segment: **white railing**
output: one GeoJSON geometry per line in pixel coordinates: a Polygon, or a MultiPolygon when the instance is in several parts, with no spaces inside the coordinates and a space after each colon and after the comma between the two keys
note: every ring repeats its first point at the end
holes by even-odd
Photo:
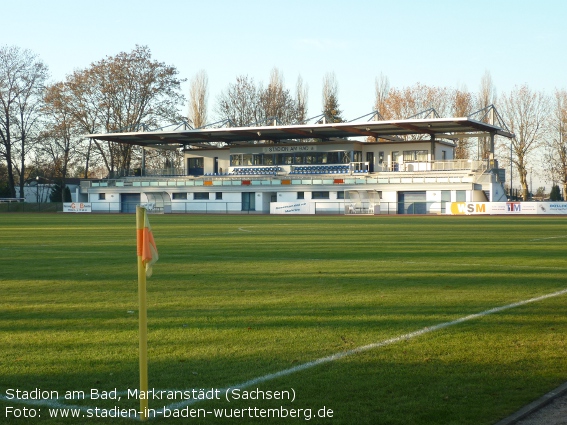
{"type": "Polygon", "coordinates": [[[423,162],[408,162],[399,164],[394,168],[387,168],[384,164],[377,166],[374,173],[366,172],[368,163],[351,163],[349,170],[346,174],[336,174],[330,173],[312,174],[307,171],[301,174],[255,175],[227,175],[190,177],[181,175],[173,176],[162,175],[109,179],[81,182],[81,191],[85,194],[87,189],[95,187],[130,187],[134,186],[171,188],[182,186],[204,186],[211,185],[216,186],[253,185],[257,184],[268,185],[281,185],[283,180],[294,180],[301,179],[302,183],[296,184],[328,184],[322,181],[339,178],[344,180],[344,184],[350,184],[346,181],[355,178],[357,179],[352,184],[366,183],[365,179],[370,183],[390,183],[399,183],[399,179],[411,179],[413,183],[436,182],[431,179],[439,179],[439,182],[444,182],[448,179],[467,179],[464,172],[469,171],[476,173],[482,173],[492,167],[498,166],[487,161],[471,160],[449,160],[447,161],[423,162]],[[435,172],[451,172],[463,172],[459,175],[440,175],[435,172]],[[422,173],[419,175],[409,175],[404,173],[422,173]]]}

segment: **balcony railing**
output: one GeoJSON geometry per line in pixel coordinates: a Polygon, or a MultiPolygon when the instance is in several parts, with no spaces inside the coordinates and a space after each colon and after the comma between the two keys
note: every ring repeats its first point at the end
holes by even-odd
{"type": "MultiPolygon", "coordinates": [[[[307,173],[300,175],[282,170],[274,175],[237,175],[233,174],[209,175],[194,177],[181,174],[182,170],[178,168],[153,170],[142,176],[105,179],[81,182],[81,190],[84,194],[90,187],[154,187],[195,186],[256,185],[319,184],[335,184],[338,176],[343,184],[378,183],[402,183],[461,182],[470,180],[467,176],[446,174],[446,172],[469,171],[475,173],[482,173],[487,170],[497,168],[497,162],[485,160],[449,160],[447,161],[421,162],[409,162],[396,164],[396,167],[387,167],[383,164],[375,167],[375,172],[367,173],[367,163],[352,163],[358,166],[350,166],[348,174],[313,174],[307,173]],[[412,173],[424,173],[418,175],[412,173]]],[[[314,165],[315,170],[319,169],[314,165]]]]}

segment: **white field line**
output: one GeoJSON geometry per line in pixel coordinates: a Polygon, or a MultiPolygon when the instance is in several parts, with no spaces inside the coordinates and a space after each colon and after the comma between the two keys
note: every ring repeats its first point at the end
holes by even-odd
{"type": "MultiPolygon", "coordinates": [[[[486,316],[524,305],[567,294],[567,288],[559,291],[483,311],[483,312],[468,315],[455,320],[424,328],[392,338],[341,352],[273,373],[254,378],[244,382],[232,385],[226,388],[220,389],[221,394],[231,389],[243,389],[308,369],[323,364],[331,362],[360,353],[400,342],[409,340],[422,335],[486,316]]],[[[0,394],[0,400],[5,402],[20,403],[41,406],[46,406],[50,408],[58,408],[79,409],[84,412],[90,409],[94,411],[95,407],[66,405],[60,402],[60,399],[35,400],[21,399],[9,399],[5,396],[0,394]]],[[[156,409],[156,414],[162,416],[166,410],[181,409],[197,403],[204,400],[195,399],[191,399],[170,404],[161,409],[156,409]]],[[[130,418],[139,420],[138,416],[130,418]]],[[[127,392],[121,392],[121,396],[127,392]]]]}
{"type": "Polygon", "coordinates": [[[545,240],[556,239],[567,238],[567,235],[563,236],[559,236],[551,237],[541,238],[531,239],[529,240],[530,242],[535,241],[540,241],[545,240]]]}

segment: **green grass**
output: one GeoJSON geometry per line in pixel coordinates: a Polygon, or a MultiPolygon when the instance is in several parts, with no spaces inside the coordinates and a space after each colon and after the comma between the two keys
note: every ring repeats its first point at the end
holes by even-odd
{"type": "MultiPolygon", "coordinates": [[[[567,288],[567,219],[563,217],[334,217],[151,215],[150,219],[161,258],[148,282],[149,381],[157,389],[220,389],[347,350],[393,338],[430,326],[567,288]]],[[[138,387],[138,344],[135,218],[131,215],[0,214],[0,397],[9,389],[70,391],[111,390],[124,391],[138,387]]],[[[562,295],[468,321],[401,342],[366,351],[255,385],[251,389],[295,391],[295,401],[253,400],[200,402],[191,408],[256,408],[333,409],[333,418],[310,420],[322,424],[492,424],[567,380],[567,295],[562,295]]],[[[48,407],[0,400],[0,423],[42,423],[127,424],[130,419],[48,419],[48,407]],[[41,409],[41,418],[33,422],[6,416],[6,407],[41,409]]],[[[158,423],[305,423],[305,416],[283,419],[157,419],[158,423]]],[[[123,396],[121,400],[60,400],[64,405],[137,408],[139,403],[123,396]]],[[[172,402],[153,401],[149,405],[156,409],[172,402]]]]}

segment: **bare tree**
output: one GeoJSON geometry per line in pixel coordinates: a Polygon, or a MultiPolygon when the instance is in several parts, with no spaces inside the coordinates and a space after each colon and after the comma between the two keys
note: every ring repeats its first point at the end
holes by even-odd
{"type": "Polygon", "coordinates": [[[326,74],[323,80],[322,98],[323,106],[322,112],[328,122],[336,123],[344,121],[341,115],[341,110],[339,109],[338,96],[338,85],[334,71],[326,74]]]}
{"type": "Polygon", "coordinates": [[[28,50],[23,50],[17,47],[0,47],[0,154],[4,159],[6,163],[10,196],[16,197],[15,180],[15,170],[19,176],[19,196],[24,198],[24,183],[26,175],[26,160],[33,146],[39,139],[41,124],[39,120],[41,115],[42,93],[45,82],[48,77],[48,68],[37,56],[28,50]]]}
{"type": "Polygon", "coordinates": [[[271,73],[269,85],[264,89],[260,89],[259,94],[259,112],[262,123],[271,124],[274,120],[281,124],[290,124],[297,121],[298,113],[297,103],[291,94],[289,89],[286,89],[283,76],[277,68],[274,68],[271,73]]]}
{"type": "Polygon", "coordinates": [[[189,96],[189,121],[193,126],[195,128],[199,128],[207,124],[207,114],[208,92],[208,77],[205,71],[201,70],[195,75],[191,81],[189,96]]]}
{"type": "MultiPolygon", "coordinates": [[[[135,130],[144,126],[156,126],[181,121],[177,108],[184,100],[184,96],[179,93],[182,80],[177,77],[178,72],[175,67],[153,60],[149,48],[145,46],[138,46],[130,53],[123,52],[95,63],[85,70],[75,72],[65,80],[66,103],[60,103],[60,107],[68,110],[82,130],[88,133],[100,133],[135,130]]],[[[132,146],[94,140],[94,145],[101,157],[109,174],[119,171],[131,169],[135,151],[132,146]]]]}
{"type": "Polygon", "coordinates": [[[446,116],[450,112],[452,101],[451,90],[441,87],[428,86],[418,83],[413,86],[402,89],[397,89],[393,88],[389,90],[388,95],[385,99],[383,104],[384,112],[384,118],[389,119],[406,119],[424,112],[433,110],[440,116],[446,116]]]}
{"type": "Polygon", "coordinates": [[[542,145],[544,140],[549,109],[548,105],[548,101],[545,95],[541,93],[531,91],[526,85],[516,88],[506,95],[502,97],[505,118],[510,125],[510,130],[515,134],[515,138],[511,139],[511,147],[513,152],[512,161],[518,172],[522,189],[522,196],[524,200],[528,199],[529,192],[527,176],[532,157],[538,148],[542,145]]]}
{"type": "Polygon", "coordinates": [[[386,110],[387,106],[386,104],[388,97],[390,89],[390,85],[388,77],[381,73],[379,77],[376,77],[375,82],[375,100],[374,109],[384,118],[387,114],[386,110]]]}
{"type": "Polygon", "coordinates": [[[39,150],[46,155],[55,167],[53,176],[61,180],[61,202],[65,202],[65,180],[68,176],[69,169],[72,162],[80,151],[80,147],[82,141],[80,137],[81,130],[79,125],[71,110],[63,106],[68,100],[68,94],[66,85],[60,82],[46,88],[44,112],[48,122],[43,134],[43,142],[39,150]]]}
{"type": "Polygon", "coordinates": [[[560,182],[562,187],[563,199],[567,200],[567,91],[564,89],[560,90],[556,90],[550,118],[550,135],[545,145],[545,157],[548,168],[548,174],[553,183],[560,182]]]}
{"type": "Polygon", "coordinates": [[[217,102],[216,111],[220,119],[227,119],[235,126],[271,125],[274,121],[280,124],[291,124],[305,119],[306,109],[306,91],[301,84],[298,88],[298,99],[294,99],[289,89],[285,88],[284,77],[278,69],[274,68],[271,73],[269,83],[265,88],[260,84],[256,85],[253,79],[246,76],[238,76],[235,83],[229,84],[228,88],[219,95],[217,102]]]}
{"type": "Polygon", "coordinates": [[[228,119],[235,126],[242,126],[253,125],[259,121],[259,102],[258,89],[253,79],[246,76],[238,76],[235,83],[229,84],[228,88],[219,95],[216,110],[221,119],[228,119]]]}
{"type": "MultiPolygon", "coordinates": [[[[456,89],[453,93],[453,103],[452,107],[454,116],[459,117],[467,117],[473,110],[475,101],[474,99],[474,95],[466,90],[466,87],[461,89],[456,89]]],[[[458,138],[457,145],[455,151],[455,159],[468,159],[470,156],[470,150],[471,144],[469,138],[458,138]]]]}
{"type": "Polygon", "coordinates": [[[307,119],[308,110],[307,106],[308,98],[308,87],[306,84],[304,85],[301,75],[299,75],[297,80],[296,87],[297,114],[297,122],[302,123],[307,119]]]}
{"type": "MultiPolygon", "coordinates": [[[[496,103],[496,90],[489,71],[485,71],[482,77],[477,98],[478,102],[477,108],[480,110],[496,103]]],[[[490,138],[486,137],[478,137],[478,147],[479,151],[478,154],[479,158],[486,159],[490,157],[490,138]]],[[[484,121],[488,123],[489,116],[486,116],[484,121]]]]}
{"type": "Polygon", "coordinates": [[[491,75],[489,71],[485,71],[481,79],[480,88],[479,86],[478,104],[479,110],[495,103],[496,99],[496,89],[493,82],[491,75]]]}

